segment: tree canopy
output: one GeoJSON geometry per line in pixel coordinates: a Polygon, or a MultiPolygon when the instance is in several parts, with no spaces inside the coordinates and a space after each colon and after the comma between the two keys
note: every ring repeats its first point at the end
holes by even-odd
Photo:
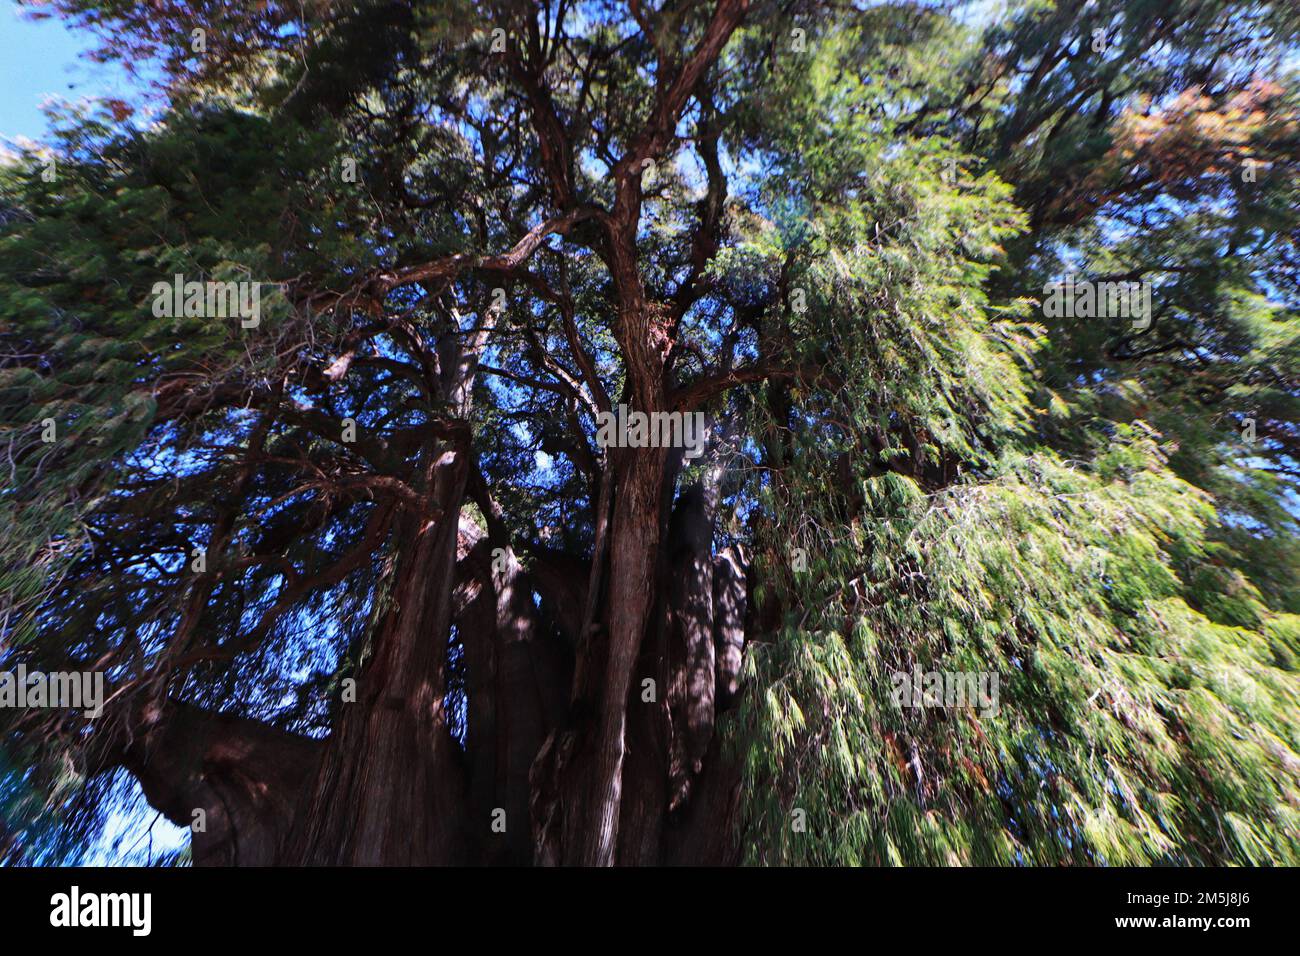
{"type": "Polygon", "coordinates": [[[0,167],[0,669],[104,672],[105,713],[0,707],[0,859],[75,861],[118,804],[126,771],[155,809],[184,827],[205,811],[188,857],[196,863],[1300,864],[1300,323],[1300,9],[1288,0],[1016,0],[1003,6],[939,2],[458,0],[294,4],[60,1],[36,5],[99,35],[102,55],[161,75],[149,101],[88,103],[66,115],[49,143],[10,154],[0,167]],[[598,441],[600,421],[621,408],[707,421],[704,452],[598,441]],[[898,674],[996,674],[995,707],[899,706],[898,674]],[[1149,315],[1059,314],[1043,304],[1061,278],[1144,285],[1149,315]],[[258,284],[257,318],[157,304],[172,281],[258,284]]]}

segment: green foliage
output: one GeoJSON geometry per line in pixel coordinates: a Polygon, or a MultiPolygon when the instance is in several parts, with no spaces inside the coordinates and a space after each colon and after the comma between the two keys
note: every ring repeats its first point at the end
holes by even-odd
{"type": "MultiPolygon", "coordinates": [[[[643,182],[636,270],[657,310],[690,298],[671,330],[669,390],[735,371],[738,385],[706,406],[734,450],[717,537],[754,553],[745,693],[720,724],[743,771],[741,840],[752,864],[1300,864],[1300,463],[1300,254],[1300,87],[1292,68],[1300,17],[1290,2],[1015,2],[991,24],[960,4],[755,4],[643,182]],[[1155,320],[1048,318],[1037,308],[1046,283],[1067,273],[1151,279],[1155,320]],[[998,675],[997,708],[897,706],[896,675],[917,670],[998,675]],[[696,244],[706,217],[717,221],[717,249],[696,244]]],[[[595,220],[550,237],[519,270],[465,272],[376,294],[376,277],[449,256],[499,256],[555,209],[554,142],[536,134],[537,115],[553,109],[572,159],[572,208],[614,203],[613,166],[654,115],[661,64],[679,63],[706,28],[708,5],[663,6],[649,36],[607,4],[577,4],[564,43],[528,33],[531,73],[484,49],[489,25],[531,23],[531,7],[468,4],[136,4],[66,0],[61,12],[167,67],[171,107],[148,129],[130,129],[114,109],[69,114],[55,140],[56,180],[39,176],[46,153],[23,152],[0,168],[0,616],[4,647],[50,664],[113,662],[114,680],[144,680],[198,642],[260,638],[240,653],[187,670],[172,689],[202,706],[234,708],[294,731],[321,733],[385,603],[394,542],[366,531],[385,500],[365,479],[412,479],[412,433],[438,416],[434,366],[498,287],[509,292],[475,391],[471,425],[476,463],[520,552],[565,551],[580,567],[593,545],[598,481],[585,359],[615,402],[626,399],[627,371],[595,220]],[[257,336],[229,320],[152,314],[153,284],[176,275],[269,283],[257,336]],[[205,589],[182,569],[195,545],[211,546],[215,583],[205,589]],[[174,39],[208,28],[212,55],[199,59],[174,39]],[[370,550],[337,579],[324,574],[363,544],[370,550]],[[286,583],[320,573],[329,583],[297,594],[286,583]],[[338,426],[350,417],[363,439],[344,448],[338,426]]],[[[68,860],[102,821],[110,784],[95,776],[95,735],[0,713],[0,856],[68,860]]]]}
{"type": "Polygon", "coordinates": [[[1175,568],[1210,561],[1204,526],[1214,516],[1205,495],[1170,474],[1158,446],[1140,432],[1121,430],[1108,450],[1089,462],[1064,462],[1050,453],[1004,455],[989,478],[926,495],[910,479],[891,474],[872,477],[858,460],[863,506],[850,524],[836,518],[843,503],[825,494],[829,458],[809,447],[795,459],[809,468],[790,485],[798,526],[777,528],[761,570],[792,607],[780,631],[750,659],[750,678],[766,691],[746,703],[746,784],[759,827],[748,843],[754,862],[858,864],[1147,864],[1296,863],[1298,848],[1294,796],[1300,784],[1300,682],[1294,670],[1294,616],[1263,612],[1256,628],[1221,626],[1194,610],[1175,568]],[[998,711],[897,707],[892,700],[892,675],[920,670],[997,672],[1001,680],[998,711]],[[780,541],[795,533],[813,559],[805,574],[794,573],[780,541]],[[792,809],[807,810],[808,832],[792,832],[792,809]]]}
{"type": "MultiPolygon", "coordinates": [[[[1070,180],[1082,181],[1124,132],[1052,103],[1098,76],[1081,42],[1033,90],[998,87],[985,103],[994,135],[930,117],[959,80],[927,82],[926,103],[907,96],[908,65],[879,36],[836,26],[818,46],[813,65],[772,79],[783,106],[769,138],[784,196],[798,195],[811,267],[799,278],[817,291],[808,321],[794,326],[810,351],[828,341],[834,391],[804,395],[786,454],[761,499],[775,517],[760,533],[756,600],[776,615],[776,633],[747,660],[754,693],[729,731],[745,767],[744,799],[756,827],[744,833],[751,862],[843,864],[1295,864],[1300,850],[1297,815],[1300,683],[1288,645],[1295,597],[1294,424],[1294,304],[1286,282],[1266,277],[1291,257],[1289,227],[1272,220],[1295,181],[1290,161],[1253,195],[1213,165],[1167,216],[1121,189],[1097,218],[1049,224],[1037,204],[1062,165],[1075,164],[1070,180]],[[1015,321],[1046,279],[1072,268],[1089,276],[1121,273],[1172,264],[1156,289],[1156,336],[1198,353],[1192,362],[1124,361],[1121,322],[1058,319],[1037,326],[1015,321]],[[997,673],[1002,683],[998,712],[897,706],[893,675],[921,671],[997,673]],[[1228,408],[1255,408],[1272,441],[1248,446],[1228,408]],[[1006,152],[1037,124],[1054,122],[1053,148],[1006,152]],[[1016,184],[1017,214],[995,169],[1016,184]],[[1241,202],[1220,202],[1224,184],[1241,202]]],[[[1145,90],[1176,82],[1176,68],[1132,53],[1149,38],[1151,10],[1129,4],[1091,103],[1106,111],[1126,83],[1145,90]]],[[[1051,5],[1030,5],[987,36],[1047,65],[1057,47],[1090,35],[1088,22],[1060,16],[1051,5]]],[[[976,47],[918,19],[907,38],[924,69],[944,49],[952,61],[979,64],[976,47]]],[[[1274,133],[1237,105],[1223,138],[1265,152],[1274,133]]],[[[1177,11],[1173,33],[1193,48],[1206,22],[1177,11]]],[[[758,414],[757,430],[788,425],[758,414]]]]}

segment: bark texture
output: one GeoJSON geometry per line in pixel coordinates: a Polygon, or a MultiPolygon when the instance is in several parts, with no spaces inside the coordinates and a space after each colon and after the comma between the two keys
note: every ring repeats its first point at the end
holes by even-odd
{"type": "MultiPolygon", "coordinates": [[[[586,781],[599,779],[599,697],[589,686],[612,671],[606,636],[614,618],[612,602],[573,659],[564,627],[538,613],[544,591],[555,601],[581,603],[581,588],[560,589],[558,568],[581,569],[582,561],[551,551],[529,570],[491,519],[486,528],[451,505],[464,491],[467,457],[445,447],[429,468],[431,499],[445,506],[395,520],[390,584],[357,683],[357,700],[341,705],[337,724],[324,741],[300,737],[252,720],[171,702],[140,708],[109,763],[126,767],[141,781],[147,799],[177,824],[189,826],[201,809],[206,827],[193,835],[194,865],[328,865],[515,864],[576,862],[571,853],[596,847],[582,815],[609,796],[596,790],[573,799],[574,760],[586,760],[586,781]],[[463,747],[451,736],[446,706],[447,656],[451,629],[464,651],[468,732],[463,747]]],[[[656,501],[641,541],[664,535],[662,561],[649,552],[636,643],[623,681],[616,822],[587,821],[615,842],[607,862],[628,865],[727,863],[737,858],[734,819],[738,773],[721,748],[714,724],[737,696],[747,606],[744,565],[734,547],[712,554],[712,519],[705,489],[693,484],[667,509],[656,501]]]]}

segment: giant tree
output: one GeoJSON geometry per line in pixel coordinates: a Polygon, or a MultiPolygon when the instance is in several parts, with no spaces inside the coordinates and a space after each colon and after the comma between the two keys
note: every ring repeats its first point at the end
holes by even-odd
{"type": "Polygon", "coordinates": [[[7,853],[25,860],[67,856],[106,816],[122,769],[173,823],[192,824],[194,863],[1195,862],[1295,860],[1300,777],[1293,519],[1295,350],[1295,84],[1282,65],[1298,25],[1285,4],[1259,3],[1229,22],[1226,4],[1028,3],[989,23],[931,4],[478,2],[315,4],[61,2],[58,12],[107,38],[103,53],[160,67],[149,123],[121,102],[66,118],[53,151],[19,155],[0,172],[0,410],[9,471],[3,499],[5,659],[35,669],[104,671],[111,694],[101,718],[55,710],[4,711],[7,853]],[[1044,322],[1035,310],[1045,280],[1065,270],[1165,277],[1147,342],[1087,319],[1044,322]],[[1000,674],[1001,706],[985,710],[900,707],[895,678],[920,669],[1000,674]],[[205,307],[157,308],[172,279],[260,283],[257,321],[205,307]],[[603,441],[600,423],[626,413],[706,416],[707,444],[603,441]],[[1265,445],[1242,447],[1234,413],[1263,406],[1265,445]],[[1245,157],[1268,169],[1252,194],[1235,173],[1245,157]]]}

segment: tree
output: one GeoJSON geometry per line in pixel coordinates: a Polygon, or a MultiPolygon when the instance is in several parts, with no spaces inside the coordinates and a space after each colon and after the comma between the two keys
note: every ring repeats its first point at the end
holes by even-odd
{"type": "Polygon", "coordinates": [[[35,670],[105,672],[110,699],[97,720],[69,710],[0,710],[10,782],[6,853],[17,860],[66,859],[104,819],[121,769],[173,823],[191,825],[193,863],[1200,863],[1297,861],[1300,727],[1295,522],[1297,82],[1284,68],[1300,19],[1287,4],[1123,3],[1028,3],[985,25],[941,4],[577,3],[127,4],[62,0],[58,12],[113,39],[103,55],[163,64],[166,105],[156,124],[132,127],[125,104],[67,118],[50,178],[30,152],[0,172],[1,411],[10,472],[3,507],[5,661],[35,670]],[[1066,271],[1104,281],[1156,276],[1151,323],[1042,313],[1046,284],[1066,271]],[[924,675],[981,675],[993,698],[957,707],[899,687],[924,675]],[[217,310],[203,283],[231,283],[245,297],[217,310]],[[608,430],[630,413],[648,416],[648,434],[608,430]],[[708,422],[707,442],[687,441],[696,413],[708,422]]]}

